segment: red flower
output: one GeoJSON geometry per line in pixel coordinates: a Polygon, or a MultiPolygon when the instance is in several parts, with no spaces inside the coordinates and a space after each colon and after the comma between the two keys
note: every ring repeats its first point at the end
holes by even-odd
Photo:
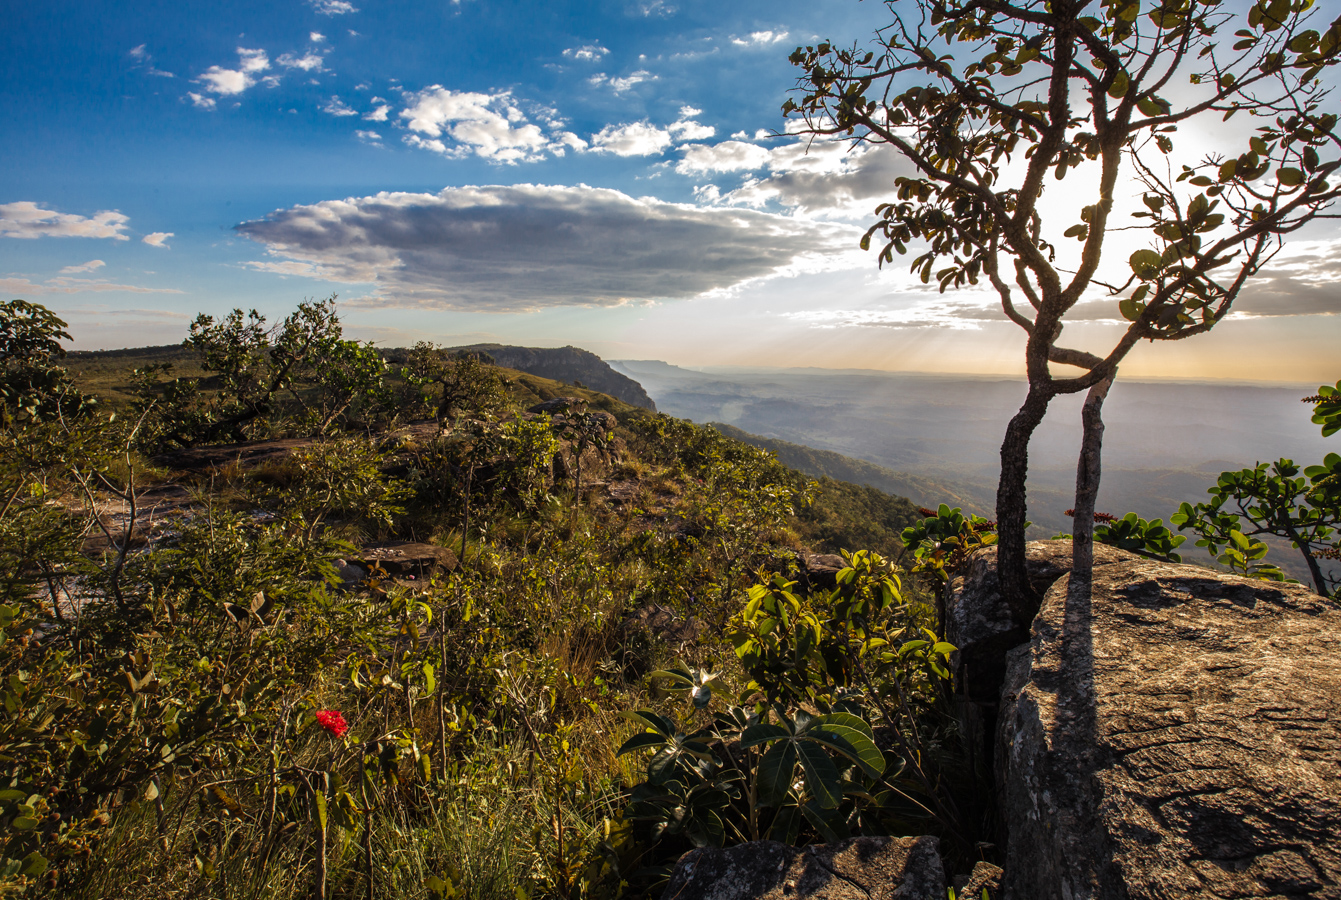
{"type": "Polygon", "coordinates": [[[335,738],[340,738],[346,733],[349,727],[341,712],[334,710],[320,710],[315,713],[315,717],[318,723],[335,738]]]}

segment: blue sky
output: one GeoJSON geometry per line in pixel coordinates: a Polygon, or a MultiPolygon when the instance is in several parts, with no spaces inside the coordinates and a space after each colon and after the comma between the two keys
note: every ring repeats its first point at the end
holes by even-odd
{"type": "MultiPolygon", "coordinates": [[[[609,358],[659,358],[683,364],[809,365],[938,371],[1019,372],[1022,339],[981,294],[940,296],[856,250],[856,237],[903,165],[886,151],[810,145],[785,135],[779,108],[796,76],[786,57],[799,42],[866,40],[889,16],[883,4],[850,0],[795,2],[621,0],[599,3],[462,1],[298,0],[204,4],[134,2],[111,5],[60,1],[7,8],[0,110],[8,124],[0,172],[0,293],[44,303],[66,316],[79,348],[179,342],[194,314],[251,306],[277,318],[305,298],[339,294],[348,333],[395,347],[419,340],[585,346],[609,358]]],[[[1330,381],[1341,330],[1333,288],[1341,272],[1332,234],[1319,230],[1302,236],[1252,315],[1198,341],[1137,354],[1127,367],[1133,374],[1330,381]],[[1246,347],[1266,348],[1250,373],[1240,365],[1246,347]]],[[[1072,328],[1101,342],[1117,326],[1097,314],[1072,328]]]]}

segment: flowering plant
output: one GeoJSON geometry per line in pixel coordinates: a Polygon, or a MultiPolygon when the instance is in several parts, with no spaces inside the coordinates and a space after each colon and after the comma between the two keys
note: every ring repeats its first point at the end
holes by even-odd
{"type": "Polygon", "coordinates": [[[318,710],[314,715],[319,725],[336,738],[340,738],[347,732],[349,727],[341,712],[334,710],[318,710]]]}

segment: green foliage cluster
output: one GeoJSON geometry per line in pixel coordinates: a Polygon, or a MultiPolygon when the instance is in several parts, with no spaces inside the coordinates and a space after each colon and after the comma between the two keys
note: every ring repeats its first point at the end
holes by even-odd
{"type": "Polygon", "coordinates": [[[748,588],[746,606],[729,621],[726,634],[749,680],[734,703],[719,703],[713,693],[722,676],[685,665],[652,674],[686,695],[682,714],[642,710],[626,714],[644,729],[623,744],[620,755],[651,750],[646,780],[634,788],[626,815],[646,829],[661,859],[670,863],[688,846],[713,846],[766,838],[789,843],[836,840],[855,834],[939,833],[963,844],[974,823],[966,820],[944,767],[951,758],[942,745],[955,733],[949,704],[948,659],[954,647],[936,638],[931,608],[904,599],[897,571],[876,553],[850,553],[833,589],[802,592],[781,573],[748,588]]]}
{"type": "Polygon", "coordinates": [[[1273,535],[1287,539],[1303,555],[1318,594],[1331,595],[1341,589],[1341,574],[1333,574],[1320,563],[1341,545],[1341,455],[1329,453],[1322,464],[1302,468],[1287,458],[1220,475],[1207,503],[1183,503],[1171,521],[1181,529],[1191,529],[1198,537],[1196,544],[1207,549],[1219,562],[1244,575],[1283,582],[1287,577],[1278,567],[1264,560],[1269,548],[1258,536],[1273,535]]]}
{"type": "Polygon", "coordinates": [[[966,561],[974,550],[996,544],[995,523],[973,514],[965,516],[961,510],[941,503],[937,510],[921,509],[922,518],[903,531],[902,540],[911,551],[916,562],[912,571],[931,573],[938,585],[945,584],[966,561]]]}

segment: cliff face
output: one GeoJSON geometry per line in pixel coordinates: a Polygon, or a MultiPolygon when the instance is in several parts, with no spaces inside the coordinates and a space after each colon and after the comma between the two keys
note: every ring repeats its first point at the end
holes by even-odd
{"type": "Polygon", "coordinates": [[[598,356],[580,348],[570,346],[561,348],[533,348],[484,344],[459,349],[481,350],[491,355],[499,365],[547,378],[569,383],[580,382],[582,386],[608,394],[628,404],[655,411],[657,407],[639,383],[615,371],[598,356]]]}

